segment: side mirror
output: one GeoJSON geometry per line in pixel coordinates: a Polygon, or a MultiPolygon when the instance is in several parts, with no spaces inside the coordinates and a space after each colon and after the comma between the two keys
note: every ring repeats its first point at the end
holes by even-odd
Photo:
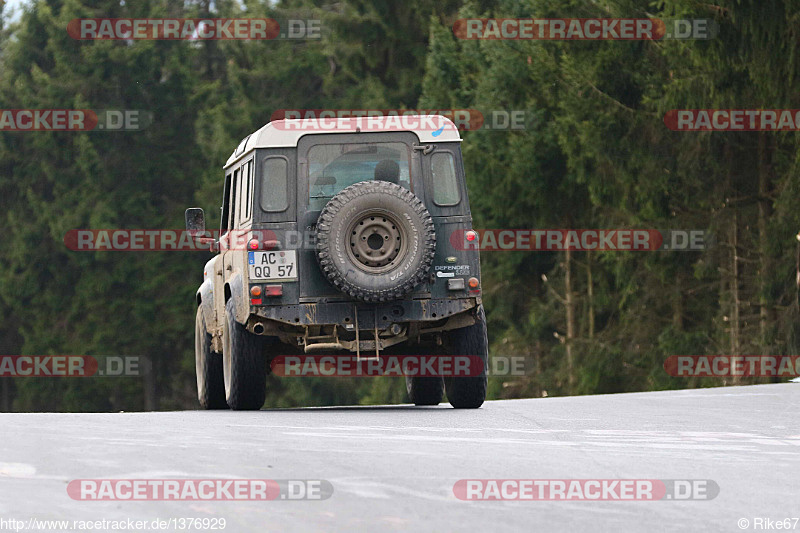
{"type": "Polygon", "coordinates": [[[203,208],[188,208],[185,212],[185,220],[186,230],[193,234],[205,232],[205,220],[203,208]]]}
{"type": "Polygon", "coordinates": [[[208,247],[208,250],[213,252],[218,251],[218,247],[216,241],[205,232],[205,223],[204,210],[201,208],[188,208],[185,212],[185,223],[187,231],[200,247],[208,247]]]}

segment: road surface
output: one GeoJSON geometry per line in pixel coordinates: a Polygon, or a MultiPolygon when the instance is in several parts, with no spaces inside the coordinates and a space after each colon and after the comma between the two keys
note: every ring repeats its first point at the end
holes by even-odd
{"type": "Polygon", "coordinates": [[[757,519],[781,520],[800,516],[800,383],[743,387],[489,402],[476,411],[398,406],[269,410],[257,412],[177,412],[94,414],[0,414],[0,530],[4,520],[147,520],[178,518],[226,518],[226,532],[262,531],[610,531],[757,531],[757,519]],[[296,501],[86,501],[71,499],[66,489],[72,479],[262,479],[328,480],[334,489],[327,499],[296,501]],[[463,501],[455,497],[453,486],[460,479],[595,479],[712,480],[720,489],[714,500],[604,501],[463,501]]]}

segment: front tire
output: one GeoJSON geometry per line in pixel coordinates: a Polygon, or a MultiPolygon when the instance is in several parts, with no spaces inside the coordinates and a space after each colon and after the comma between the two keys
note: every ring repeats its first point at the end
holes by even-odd
{"type": "Polygon", "coordinates": [[[247,331],[245,327],[236,321],[234,300],[230,297],[225,307],[225,318],[223,336],[223,351],[225,396],[229,407],[234,410],[258,410],[263,406],[266,395],[266,381],[267,369],[263,338],[247,331]]]}
{"type": "Polygon", "coordinates": [[[198,398],[200,404],[203,409],[227,409],[223,369],[223,359],[222,354],[211,350],[211,336],[207,331],[201,307],[198,307],[196,316],[195,343],[196,374],[198,398]]]}
{"type": "Polygon", "coordinates": [[[477,322],[471,326],[452,331],[450,334],[451,354],[455,356],[466,355],[480,357],[484,364],[483,372],[478,376],[445,378],[444,382],[449,403],[456,409],[474,409],[480,407],[485,400],[487,387],[488,341],[485,315],[482,305],[477,315],[477,322]]]}

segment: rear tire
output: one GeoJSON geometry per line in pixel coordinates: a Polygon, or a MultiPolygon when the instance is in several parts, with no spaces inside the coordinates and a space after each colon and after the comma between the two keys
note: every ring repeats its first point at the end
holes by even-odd
{"type": "Polygon", "coordinates": [[[439,404],[442,400],[444,391],[442,378],[438,377],[410,377],[406,376],[406,387],[410,401],[417,406],[434,406],[439,404]]]}
{"type": "Polygon", "coordinates": [[[461,377],[445,377],[444,382],[449,403],[455,408],[462,409],[472,409],[480,407],[485,400],[487,387],[488,342],[485,315],[482,305],[477,315],[478,321],[471,326],[450,332],[451,355],[458,356],[462,355],[479,356],[484,362],[483,372],[479,376],[461,377]]]}
{"type": "Polygon", "coordinates": [[[225,396],[225,388],[223,370],[223,358],[222,354],[215,352],[211,349],[211,336],[207,330],[202,312],[202,308],[198,307],[196,317],[195,342],[196,375],[198,398],[200,404],[203,409],[228,409],[225,396]]]}
{"type": "Polygon", "coordinates": [[[258,410],[263,406],[266,395],[266,381],[267,369],[263,338],[247,331],[245,327],[235,320],[235,307],[233,297],[225,305],[225,318],[223,336],[223,351],[225,396],[229,407],[234,410],[258,410]]]}

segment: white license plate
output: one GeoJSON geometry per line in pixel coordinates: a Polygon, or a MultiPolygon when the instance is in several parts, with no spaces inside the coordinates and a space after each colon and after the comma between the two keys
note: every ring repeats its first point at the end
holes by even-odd
{"type": "Polygon", "coordinates": [[[250,280],[296,280],[297,276],[296,251],[293,250],[289,251],[252,251],[248,252],[248,268],[250,280]]]}

